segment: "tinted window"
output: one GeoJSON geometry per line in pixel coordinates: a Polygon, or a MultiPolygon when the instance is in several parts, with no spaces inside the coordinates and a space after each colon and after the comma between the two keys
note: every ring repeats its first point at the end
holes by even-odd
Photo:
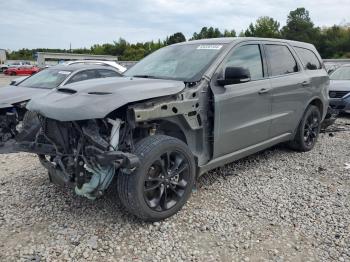
{"type": "Polygon", "coordinates": [[[315,55],[313,51],[309,50],[304,48],[294,47],[298,54],[301,59],[302,62],[306,69],[310,70],[314,70],[321,69],[322,67],[322,66],[316,55],[315,55]]]}
{"type": "Polygon", "coordinates": [[[251,79],[252,80],[260,79],[263,78],[263,69],[261,55],[259,45],[244,45],[246,46],[237,47],[239,48],[235,49],[226,62],[226,67],[230,66],[233,67],[242,67],[247,69],[250,71],[251,79]]]}
{"type": "Polygon", "coordinates": [[[68,82],[68,83],[72,83],[82,81],[96,78],[96,71],[94,70],[87,70],[80,72],[74,75],[68,82]]]}
{"type": "Polygon", "coordinates": [[[269,73],[273,76],[287,74],[299,71],[297,63],[292,54],[287,46],[281,45],[266,45],[266,50],[268,55],[270,67],[271,72],[269,73]]]}
{"type": "Polygon", "coordinates": [[[105,69],[99,69],[98,71],[99,75],[101,78],[110,77],[116,77],[121,76],[120,74],[114,71],[105,69]]]}

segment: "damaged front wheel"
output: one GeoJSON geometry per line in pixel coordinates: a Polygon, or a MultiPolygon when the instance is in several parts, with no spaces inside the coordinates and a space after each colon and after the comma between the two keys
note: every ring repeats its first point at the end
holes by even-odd
{"type": "Polygon", "coordinates": [[[139,158],[141,162],[141,166],[131,174],[120,173],[118,177],[118,193],[122,202],[128,211],[133,214],[144,220],[151,221],[159,221],[171,216],[178,212],[186,202],[190,196],[195,180],[195,164],[193,156],[187,145],[178,139],[172,137],[161,135],[154,135],[144,139],[137,144],[134,152],[139,158]]]}

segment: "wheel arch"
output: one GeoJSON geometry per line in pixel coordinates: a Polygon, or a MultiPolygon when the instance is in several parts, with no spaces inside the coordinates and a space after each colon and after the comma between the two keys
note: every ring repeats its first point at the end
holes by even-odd
{"type": "Polygon", "coordinates": [[[308,106],[313,105],[317,107],[319,109],[322,119],[324,119],[325,113],[324,103],[322,101],[319,97],[315,97],[310,100],[308,104],[304,111],[308,108],[308,106]]]}
{"type": "Polygon", "coordinates": [[[314,97],[310,99],[303,110],[297,125],[296,126],[293,133],[293,137],[295,137],[296,133],[300,123],[301,122],[306,111],[310,105],[314,105],[315,106],[320,110],[321,118],[324,119],[325,113],[326,112],[324,108],[324,103],[323,103],[321,98],[317,97],[314,97]]]}
{"type": "Polygon", "coordinates": [[[182,125],[177,122],[175,122],[167,120],[159,120],[161,121],[157,121],[159,125],[157,128],[158,131],[163,132],[164,135],[170,136],[178,139],[182,141],[187,145],[188,145],[188,141],[185,130],[184,131],[183,125],[182,125]]]}

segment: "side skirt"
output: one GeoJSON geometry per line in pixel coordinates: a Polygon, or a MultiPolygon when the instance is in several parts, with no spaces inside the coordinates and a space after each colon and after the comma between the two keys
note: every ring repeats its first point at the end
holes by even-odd
{"type": "Polygon", "coordinates": [[[287,133],[282,135],[281,135],[262,142],[243,149],[225,155],[212,160],[206,164],[202,166],[198,167],[198,172],[197,170],[198,177],[209,171],[213,169],[224,165],[245,157],[265,149],[277,144],[283,142],[290,140],[294,137],[292,133],[287,133]]]}

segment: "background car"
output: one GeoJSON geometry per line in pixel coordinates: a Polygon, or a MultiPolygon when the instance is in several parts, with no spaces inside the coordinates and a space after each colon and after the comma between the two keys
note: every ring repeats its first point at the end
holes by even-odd
{"type": "Polygon", "coordinates": [[[2,72],[6,70],[7,68],[8,70],[9,65],[7,64],[0,64],[0,72],[2,72]]]}
{"type": "Polygon", "coordinates": [[[19,67],[13,67],[9,68],[4,71],[4,74],[9,75],[32,75],[40,71],[40,68],[35,66],[23,66],[19,67]]]}
{"type": "Polygon", "coordinates": [[[22,76],[17,78],[16,78],[12,80],[11,79],[10,85],[16,85],[18,84],[29,77],[31,76],[22,76]]]}
{"type": "Polygon", "coordinates": [[[31,66],[30,62],[26,61],[17,61],[15,62],[14,62],[10,64],[2,64],[0,67],[0,72],[4,72],[6,69],[11,68],[26,66],[31,66]]]}
{"type": "Polygon", "coordinates": [[[127,68],[121,65],[114,61],[95,60],[76,60],[74,61],[70,61],[62,63],[65,65],[77,65],[81,64],[94,65],[109,66],[115,68],[120,73],[126,72],[127,68]]]}
{"type": "Polygon", "coordinates": [[[340,67],[333,72],[330,76],[330,80],[329,95],[330,99],[329,103],[332,108],[339,110],[342,112],[350,113],[350,64],[347,64],[340,67]]]}
{"type": "Polygon", "coordinates": [[[17,132],[17,126],[22,120],[27,110],[25,109],[26,104],[33,96],[48,93],[53,89],[62,87],[68,84],[91,79],[111,77],[117,77],[122,76],[115,68],[96,65],[81,65],[61,66],[57,66],[42,70],[36,74],[25,79],[14,85],[0,88],[0,145],[15,136],[17,132]]]}

